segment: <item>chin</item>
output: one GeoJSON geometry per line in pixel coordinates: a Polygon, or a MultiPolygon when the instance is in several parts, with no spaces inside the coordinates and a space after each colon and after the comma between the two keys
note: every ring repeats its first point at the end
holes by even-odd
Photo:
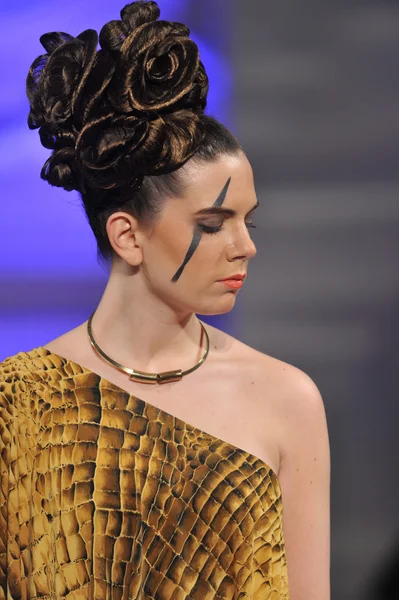
{"type": "Polygon", "coordinates": [[[196,307],[194,312],[197,314],[206,315],[218,315],[227,313],[231,311],[234,307],[236,299],[236,293],[227,293],[221,298],[212,301],[208,303],[205,303],[196,307]]]}

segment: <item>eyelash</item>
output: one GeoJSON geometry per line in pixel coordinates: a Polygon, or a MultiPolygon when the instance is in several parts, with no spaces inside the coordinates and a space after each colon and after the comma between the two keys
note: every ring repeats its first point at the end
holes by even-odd
{"type": "MultiPolygon", "coordinates": [[[[215,234],[219,232],[223,229],[223,225],[222,225],[218,227],[213,227],[198,223],[198,226],[200,230],[208,234],[215,234]]],[[[255,224],[249,223],[248,223],[245,225],[249,228],[256,228],[255,224]]]]}

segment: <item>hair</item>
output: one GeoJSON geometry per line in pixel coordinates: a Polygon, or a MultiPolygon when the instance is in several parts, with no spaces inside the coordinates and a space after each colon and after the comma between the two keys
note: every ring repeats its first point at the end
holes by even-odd
{"type": "Polygon", "coordinates": [[[156,2],[139,0],[126,5],[121,11],[121,20],[113,20],[104,25],[99,34],[91,28],[74,37],[62,31],[43,34],[39,40],[46,51],[32,63],[27,77],[26,88],[30,106],[28,125],[30,129],[38,128],[42,145],[53,151],[41,170],[41,177],[52,185],[79,192],[87,218],[97,242],[97,259],[107,263],[114,253],[106,231],[106,223],[112,213],[119,210],[126,211],[145,224],[152,225],[162,211],[164,197],[180,196],[184,188],[180,169],[190,158],[209,163],[224,154],[238,154],[243,148],[228,129],[213,117],[205,114],[209,81],[196,44],[189,38],[190,30],[183,24],[159,19],[160,11],[156,2]]]}

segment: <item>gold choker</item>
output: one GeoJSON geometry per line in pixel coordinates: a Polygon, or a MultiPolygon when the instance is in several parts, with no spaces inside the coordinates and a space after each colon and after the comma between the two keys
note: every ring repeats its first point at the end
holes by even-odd
{"type": "Polygon", "coordinates": [[[158,373],[148,373],[125,367],[108,356],[103,352],[94,339],[91,326],[92,319],[95,312],[94,310],[89,319],[87,325],[87,330],[89,338],[91,344],[98,354],[102,357],[109,363],[118,369],[128,374],[130,380],[140,383],[158,384],[162,384],[170,382],[180,381],[182,377],[196,370],[205,360],[208,355],[210,343],[207,332],[201,322],[200,323],[202,331],[205,335],[207,345],[204,354],[198,363],[192,367],[184,371],[180,369],[158,373]]]}

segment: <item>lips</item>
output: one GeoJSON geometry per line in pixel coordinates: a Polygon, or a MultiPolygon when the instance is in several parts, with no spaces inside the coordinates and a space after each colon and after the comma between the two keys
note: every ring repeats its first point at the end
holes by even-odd
{"type": "Polygon", "coordinates": [[[246,279],[246,274],[234,274],[236,275],[232,275],[220,280],[221,281],[237,280],[244,281],[245,277],[246,279]]]}

